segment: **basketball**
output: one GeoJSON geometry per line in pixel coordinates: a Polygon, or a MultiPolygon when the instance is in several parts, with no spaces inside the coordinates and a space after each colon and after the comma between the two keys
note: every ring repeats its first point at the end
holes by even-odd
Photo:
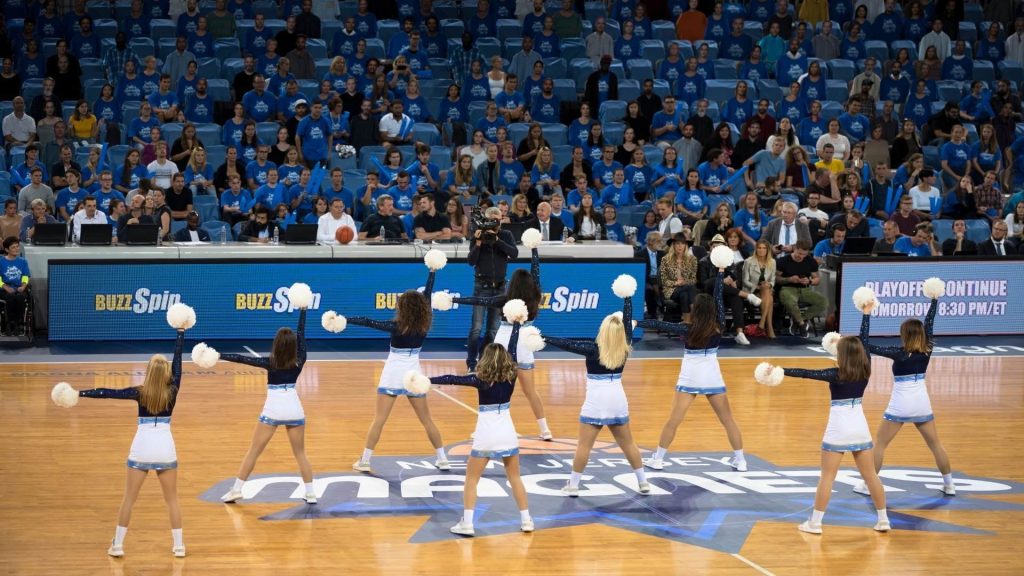
{"type": "Polygon", "coordinates": [[[346,226],[342,226],[337,230],[335,234],[335,238],[339,244],[348,244],[354,239],[355,235],[351,228],[346,226]]]}

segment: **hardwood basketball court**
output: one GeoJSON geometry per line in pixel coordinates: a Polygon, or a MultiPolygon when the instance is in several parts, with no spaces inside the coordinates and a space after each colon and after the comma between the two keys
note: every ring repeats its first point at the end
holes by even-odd
{"type": "MultiPolygon", "coordinates": [[[[246,501],[232,506],[211,502],[234,476],[265,398],[264,372],[226,363],[205,371],[187,362],[173,425],[179,460],[178,478],[188,558],[173,560],[166,510],[153,475],[142,489],[120,560],[106,556],[123,490],[126,458],[135,427],[135,403],[84,399],[70,411],[52,405],[48,391],[59,380],[79,388],[127,386],[141,382],[145,363],[6,364],[0,396],[0,461],[3,520],[0,524],[0,566],[5,574],[249,574],[697,574],[881,574],[1021,574],[1024,570],[1019,544],[1024,540],[1024,357],[940,357],[932,360],[928,383],[938,427],[958,478],[990,492],[959,485],[956,498],[946,498],[915,480],[882,479],[891,488],[889,507],[895,530],[887,534],[874,533],[870,501],[838,483],[820,538],[796,530],[810,509],[829,399],[826,384],[788,378],[778,389],[755,385],[751,372],[760,358],[721,360],[731,403],[742,431],[753,477],[802,491],[761,495],[717,466],[722,495],[677,480],[653,479],[662,494],[640,497],[597,466],[614,464],[619,455],[607,444],[593,455],[595,482],[612,487],[619,496],[582,497],[573,503],[530,493],[537,532],[525,536],[502,522],[510,498],[480,498],[476,539],[453,539],[443,533],[461,514],[461,492],[439,492],[437,498],[409,500],[425,509],[402,510],[405,480],[420,474],[462,475],[458,467],[445,474],[394,463],[433,461],[430,446],[411,409],[400,400],[373,457],[388,484],[390,509],[370,506],[374,498],[355,498],[355,485],[333,483],[315,511],[291,501],[246,501]],[[599,517],[587,518],[586,510],[602,511],[599,517]]],[[[318,478],[350,475],[371,419],[380,361],[314,361],[307,364],[298,387],[307,413],[306,447],[318,478]]],[[[533,472],[569,473],[558,461],[571,458],[584,386],[583,361],[538,360],[536,377],[557,442],[525,441],[537,431],[525,397],[517,392],[511,409],[528,458],[538,463],[533,472]]],[[[644,451],[653,449],[670,406],[679,360],[631,360],[625,375],[634,435],[644,451]]],[[[696,401],[670,450],[684,464],[705,464],[730,452],[725,434],[706,401],[696,401]]],[[[475,391],[444,386],[430,396],[431,411],[449,446],[465,442],[474,428],[475,391]]],[[[906,425],[886,454],[886,470],[922,469],[917,474],[936,474],[930,453],[912,425],[906,425]]],[[[873,431],[886,404],[892,381],[889,362],[878,358],[864,405],[873,431]]],[[[255,475],[298,475],[284,432],[278,433],[257,465],[255,475]]],[[[430,375],[462,370],[461,362],[426,360],[423,367],[430,375]]],[[[827,359],[778,358],[782,366],[825,367],[827,359]]],[[[502,469],[494,467],[485,477],[504,488],[502,469]]],[[[450,459],[460,461],[467,448],[454,446],[450,459]]],[[[546,480],[543,487],[558,489],[560,481],[546,480]]]]}

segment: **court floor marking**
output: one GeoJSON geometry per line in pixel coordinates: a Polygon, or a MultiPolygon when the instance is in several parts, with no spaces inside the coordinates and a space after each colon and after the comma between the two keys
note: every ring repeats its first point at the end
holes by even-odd
{"type": "Polygon", "coordinates": [[[773,573],[754,562],[750,560],[738,553],[731,554],[731,556],[743,562],[751,567],[755,570],[766,576],[775,576],[773,573]]]}

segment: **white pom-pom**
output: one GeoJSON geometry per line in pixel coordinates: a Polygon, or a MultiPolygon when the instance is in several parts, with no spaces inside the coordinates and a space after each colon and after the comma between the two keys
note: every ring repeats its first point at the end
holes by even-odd
{"type": "Polygon", "coordinates": [[[930,299],[937,299],[943,297],[945,294],[945,284],[941,279],[934,277],[925,280],[923,284],[923,292],[926,297],[930,299]]]}
{"type": "Polygon", "coordinates": [[[874,291],[866,286],[862,286],[854,291],[852,297],[854,305],[864,314],[869,314],[876,308],[879,303],[874,291]]]}
{"type": "Polygon", "coordinates": [[[431,387],[431,383],[429,379],[421,373],[415,370],[410,370],[404,375],[403,382],[406,390],[413,394],[420,395],[428,393],[431,387]]]}
{"type": "Polygon", "coordinates": [[[620,298],[625,298],[633,296],[637,289],[637,282],[635,278],[629,275],[624,274],[618,276],[614,281],[612,285],[613,293],[620,298]]]}
{"type": "Polygon", "coordinates": [[[70,408],[76,405],[79,399],[78,391],[74,389],[71,385],[65,382],[60,382],[54,386],[51,392],[51,398],[55,404],[61,407],[70,408]]]}
{"type": "Polygon", "coordinates": [[[503,314],[507,322],[512,323],[519,322],[521,323],[527,321],[529,312],[527,306],[523,300],[519,299],[513,299],[508,301],[507,301],[503,307],[503,314]]]}
{"type": "Polygon", "coordinates": [[[825,334],[822,339],[822,346],[829,355],[834,356],[838,355],[837,347],[838,343],[842,336],[837,332],[832,331],[825,334]]]}
{"type": "Polygon", "coordinates": [[[534,325],[521,328],[519,338],[527,349],[534,352],[542,350],[545,347],[546,343],[539,330],[534,325]]]}
{"type": "Polygon", "coordinates": [[[452,309],[453,305],[453,298],[451,294],[447,292],[433,292],[431,295],[431,306],[434,310],[443,311],[448,311],[452,309]]]}
{"type": "Polygon", "coordinates": [[[761,384],[768,386],[777,386],[782,382],[784,375],[784,370],[780,367],[774,366],[766,362],[762,362],[755,368],[754,375],[756,381],[761,384]]]}
{"type": "Polygon", "coordinates": [[[191,354],[192,361],[198,366],[205,369],[214,367],[220,358],[220,354],[214,348],[210,347],[204,343],[198,343],[193,348],[191,354]]]}
{"type": "Polygon", "coordinates": [[[734,254],[732,250],[726,246],[720,245],[712,249],[710,257],[712,263],[717,269],[728,268],[733,264],[734,258],[734,254]]]}
{"type": "Polygon", "coordinates": [[[341,333],[347,326],[347,319],[342,315],[337,314],[334,310],[329,310],[323,314],[321,320],[322,326],[326,331],[334,333],[341,333]]]}
{"type": "Polygon", "coordinates": [[[431,249],[424,255],[424,262],[428,269],[434,272],[438,271],[445,267],[447,263],[447,255],[442,251],[438,249],[431,249]]]}
{"type": "Polygon", "coordinates": [[[313,294],[311,289],[306,283],[293,283],[289,289],[288,294],[288,298],[291,305],[295,308],[301,309],[308,308],[313,304],[313,294]]]}
{"type": "Polygon", "coordinates": [[[167,311],[166,315],[168,324],[175,329],[189,329],[195,325],[196,321],[196,315],[194,309],[187,305],[182,303],[174,303],[167,311]]]}
{"type": "Polygon", "coordinates": [[[524,230],[521,236],[521,242],[523,246],[531,250],[541,245],[542,243],[542,235],[539,229],[529,228],[524,230]]]}

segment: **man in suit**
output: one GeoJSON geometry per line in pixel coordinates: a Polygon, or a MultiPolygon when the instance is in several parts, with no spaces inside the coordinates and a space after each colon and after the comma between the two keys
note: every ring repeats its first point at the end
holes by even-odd
{"type": "Polygon", "coordinates": [[[657,232],[651,232],[647,235],[645,245],[636,249],[636,259],[641,260],[645,263],[645,276],[646,280],[645,291],[645,319],[657,319],[661,295],[659,277],[659,272],[664,253],[661,249],[663,243],[661,234],[657,232]]]}
{"type": "Polygon", "coordinates": [[[795,245],[798,241],[803,240],[808,244],[812,244],[810,231],[806,222],[796,220],[798,207],[793,202],[784,202],[782,209],[782,217],[771,221],[766,227],[762,237],[772,244],[774,256],[792,253],[795,245]]]}
{"type": "Polygon", "coordinates": [[[1008,226],[1004,220],[995,220],[992,226],[992,230],[990,238],[978,245],[978,254],[985,256],[1007,256],[1017,254],[1018,248],[1011,238],[1007,238],[1008,230],[1008,226]]]}
{"type": "MultiPolygon", "coordinates": [[[[744,299],[756,307],[761,305],[761,299],[757,296],[742,290],[742,272],[743,262],[735,263],[725,270],[724,275],[722,293],[724,306],[732,310],[736,342],[742,345],[749,345],[749,341],[743,332],[743,328],[745,324],[745,316],[744,299]]],[[[722,235],[715,235],[711,240],[708,254],[699,260],[697,274],[697,283],[698,289],[709,294],[713,294],[717,278],[718,270],[711,261],[710,252],[719,245],[725,245],[725,241],[722,235]]]]}
{"type": "Polygon", "coordinates": [[[562,219],[558,218],[551,218],[551,205],[547,202],[540,202],[537,206],[535,217],[527,222],[527,227],[541,231],[543,241],[557,241],[561,239],[564,230],[567,235],[567,242],[573,242],[572,231],[567,229],[562,219]]]}
{"type": "Polygon", "coordinates": [[[966,224],[964,219],[955,219],[952,228],[955,237],[946,239],[942,244],[942,252],[943,256],[952,256],[961,255],[965,252],[974,253],[978,252],[978,247],[976,243],[966,237],[966,224]]]}
{"type": "Polygon", "coordinates": [[[186,217],[186,227],[181,229],[174,233],[173,238],[175,242],[210,242],[210,238],[209,234],[205,229],[199,228],[199,216],[197,212],[191,210],[186,217]]]}

